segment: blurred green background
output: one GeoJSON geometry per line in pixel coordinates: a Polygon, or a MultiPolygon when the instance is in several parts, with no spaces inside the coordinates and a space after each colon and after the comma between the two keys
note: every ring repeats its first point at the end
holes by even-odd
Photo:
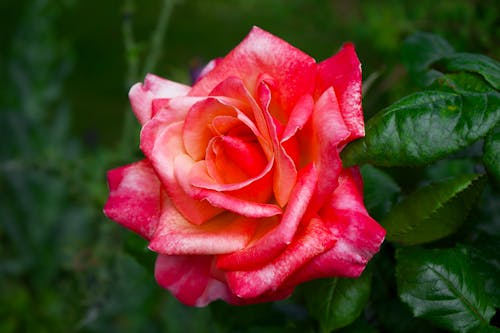
{"type": "Polygon", "coordinates": [[[141,81],[146,71],[189,84],[191,70],[201,63],[226,54],[256,25],[286,40],[319,60],[329,57],[346,41],[354,42],[361,60],[366,84],[364,106],[367,117],[415,89],[399,60],[399,48],[403,39],[417,30],[440,34],[458,50],[485,54],[495,59],[500,59],[500,25],[498,0],[347,1],[303,0],[235,0],[117,1],[36,0],[16,1],[0,0],[0,7],[0,261],[0,332],[267,332],[276,327],[299,331],[307,327],[307,312],[292,302],[259,305],[251,308],[231,308],[219,303],[204,309],[187,309],[156,285],[153,275],[154,256],[146,250],[144,241],[104,218],[102,209],[107,193],[105,170],[139,159],[137,126],[128,107],[127,91],[132,82],[141,81]],[[229,311],[236,320],[228,321],[226,315],[229,311]]]}

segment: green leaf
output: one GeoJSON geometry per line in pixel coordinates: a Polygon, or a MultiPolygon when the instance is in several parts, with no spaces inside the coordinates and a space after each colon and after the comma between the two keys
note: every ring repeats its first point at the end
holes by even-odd
{"type": "Polygon", "coordinates": [[[401,191],[399,185],[386,173],[370,165],[365,165],[361,167],[364,186],[364,199],[365,205],[371,216],[377,219],[384,217],[389,211],[392,206],[396,201],[401,191]]]}
{"type": "Polygon", "coordinates": [[[378,331],[364,320],[357,320],[352,324],[344,328],[337,331],[335,332],[342,333],[378,333],[378,331]]]}
{"type": "Polygon", "coordinates": [[[484,149],[483,162],[489,174],[500,187],[500,123],[498,123],[492,131],[488,134],[484,143],[484,149]]]}
{"type": "Polygon", "coordinates": [[[472,259],[472,263],[475,270],[481,275],[485,282],[485,290],[492,300],[495,307],[500,307],[500,245],[497,238],[493,237],[481,237],[479,244],[473,247],[467,247],[472,259]]]}
{"type": "Polygon", "coordinates": [[[500,333],[500,328],[494,326],[488,325],[483,325],[478,328],[479,329],[474,330],[474,333],[500,333]]]}
{"type": "Polygon", "coordinates": [[[424,318],[443,328],[456,332],[467,332],[482,325],[487,325],[496,312],[484,290],[484,282],[470,264],[470,257],[466,251],[457,249],[441,250],[426,250],[415,248],[399,249],[396,256],[397,260],[396,274],[398,290],[400,297],[411,309],[415,316],[424,318]]]}
{"type": "Polygon", "coordinates": [[[468,213],[479,196],[485,183],[484,177],[477,175],[463,175],[452,179],[423,187],[410,194],[391,211],[381,223],[386,228],[388,240],[407,245],[421,244],[442,238],[455,232],[465,219],[468,213]]]}
{"type": "Polygon", "coordinates": [[[329,279],[324,279],[311,282],[306,287],[306,306],[309,311],[311,316],[319,321],[322,332],[326,333],[339,328],[347,326],[356,320],[361,313],[367,302],[370,294],[372,276],[370,272],[366,272],[356,279],[339,278],[329,279]]]}
{"type": "Polygon", "coordinates": [[[460,93],[480,93],[493,92],[496,90],[490,86],[484,79],[479,76],[475,74],[463,72],[453,73],[443,75],[437,78],[435,82],[429,88],[444,91],[460,93]]]}
{"type": "Polygon", "coordinates": [[[480,94],[470,93],[461,95],[453,93],[434,91],[428,91],[413,94],[404,98],[372,117],[366,124],[366,136],[348,145],[342,152],[342,159],[344,166],[349,166],[368,163],[383,166],[411,166],[427,164],[466,147],[486,135],[500,119],[500,93],[494,92],[480,94]]]}
{"type": "Polygon", "coordinates": [[[450,71],[462,71],[473,72],[483,76],[485,80],[489,83],[496,89],[500,89],[500,63],[484,55],[468,53],[457,53],[447,56],[442,60],[438,62],[450,71]]]}
{"type": "Polygon", "coordinates": [[[436,61],[454,53],[454,50],[450,44],[441,37],[428,33],[419,32],[407,38],[402,46],[402,60],[409,72],[410,77],[422,86],[426,86],[432,82],[437,77],[441,75],[441,73],[435,70],[428,70],[429,66],[436,61]]]}

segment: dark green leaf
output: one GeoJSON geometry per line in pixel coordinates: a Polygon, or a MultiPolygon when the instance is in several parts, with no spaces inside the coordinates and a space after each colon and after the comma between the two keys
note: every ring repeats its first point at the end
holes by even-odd
{"type": "Polygon", "coordinates": [[[472,332],[474,333],[500,333],[500,328],[489,325],[482,325],[477,329],[472,332]]]}
{"type": "Polygon", "coordinates": [[[339,278],[318,280],[310,283],[306,286],[306,304],[311,316],[318,320],[320,324],[321,331],[326,333],[339,328],[344,327],[352,323],[361,313],[368,299],[371,288],[371,273],[365,272],[362,276],[356,279],[339,278]]]}
{"type": "Polygon", "coordinates": [[[490,86],[486,81],[479,76],[471,73],[460,72],[458,73],[452,73],[443,75],[437,78],[435,82],[430,86],[431,89],[435,89],[445,91],[460,93],[471,93],[469,92],[478,93],[493,92],[496,90],[490,86]]]}
{"type": "Polygon", "coordinates": [[[462,159],[444,159],[430,165],[425,169],[425,176],[426,181],[431,182],[438,182],[450,179],[450,178],[470,174],[474,174],[477,170],[477,163],[470,158],[464,158],[462,159]]]}
{"type": "Polygon", "coordinates": [[[421,244],[439,239],[449,235],[457,230],[464,220],[483,189],[485,179],[479,175],[463,175],[458,177],[421,188],[406,197],[402,202],[395,206],[381,223],[386,228],[388,240],[407,245],[421,244]]]}
{"type": "Polygon", "coordinates": [[[352,324],[344,328],[337,331],[335,332],[342,333],[377,333],[378,331],[364,320],[357,320],[352,324]]]}
{"type": "Polygon", "coordinates": [[[495,310],[490,300],[484,290],[484,282],[470,264],[470,257],[466,251],[457,249],[443,250],[426,250],[415,248],[398,249],[396,275],[399,295],[404,302],[409,305],[414,315],[431,321],[441,327],[457,332],[467,332],[482,325],[488,325],[489,320],[494,316],[495,310]]]}
{"type": "Polygon", "coordinates": [[[462,95],[451,93],[435,91],[428,91],[414,94],[402,99],[379,113],[369,120],[366,125],[366,136],[347,146],[342,153],[342,159],[345,166],[368,163],[384,166],[402,166],[421,165],[435,161],[449,154],[464,148],[486,135],[500,119],[500,94],[496,92],[477,94],[471,93],[462,95]]]}
{"type": "Polygon", "coordinates": [[[419,32],[406,39],[402,47],[402,61],[408,69],[411,78],[421,85],[425,86],[432,82],[437,77],[441,75],[438,71],[432,70],[428,70],[429,66],[436,61],[455,52],[449,43],[441,37],[428,33],[419,32]]]}
{"type": "Polygon", "coordinates": [[[500,89],[500,63],[486,56],[480,54],[464,53],[457,53],[447,56],[442,60],[438,62],[451,71],[462,71],[473,72],[479,74],[496,89],[500,89]]]}
{"type": "Polygon", "coordinates": [[[495,126],[495,127],[487,136],[484,145],[484,149],[483,162],[487,169],[489,174],[500,187],[500,123],[495,126]]]}
{"type": "Polygon", "coordinates": [[[371,216],[377,219],[384,217],[389,211],[392,206],[395,202],[398,196],[401,191],[398,184],[386,173],[370,165],[365,165],[361,167],[361,172],[363,177],[364,189],[364,197],[365,205],[371,216]]]}
{"type": "Polygon", "coordinates": [[[472,262],[476,271],[481,275],[485,282],[485,289],[487,293],[491,298],[496,307],[500,307],[500,245],[497,238],[491,237],[484,237],[480,239],[481,243],[473,247],[468,247],[469,252],[473,260],[472,262]]]}

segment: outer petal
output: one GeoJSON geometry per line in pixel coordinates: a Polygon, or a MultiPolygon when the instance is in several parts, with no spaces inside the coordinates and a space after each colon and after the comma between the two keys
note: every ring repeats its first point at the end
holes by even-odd
{"type": "Polygon", "coordinates": [[[152,74],[147,74],[143,83],[137,83],[130,89],[129,98],[131,103],[132,109],[140,123],[143,124],[152,118],[152,103],[154,99],[165,98],[169,98],[187,95],[191,88],[188,86],[167,80],[152,74]]]}
{"type": "Polygon", "coordinates": [[[182,216],[176,209],[167,197],[162,204],[162,214],[156,230],[149,245],[150,249],[158,253],[169,255],[190,255],[194,254],[207,255],[233,252],[244,248],[253,236],[258,221],[246,218],[229,213],[221,214],[199,226],[193,225],[182,216]]]}
{"type": "Polygon", "coordinates": [[[108,173],[108,181],[110,189],[110,194],[104,208],[104,212],[109,218],[114,220],[145,238],[150,239],[156,229],[160,214],[160,183],[150,163],[145,160],[133,164],[111,170],[108,173]]]}
{"type": "Polygon", "coordinates": [[[222,269],[231,270],[245,270],[254,269],[267,263],[279,255],[287,245],[291,243],[294,236],[306,210],[313,193],[318,180],[316,171],[312,165],[305,168],[299,174],[297,185],[292,192],[289,203],[279,225],[261,237],[257,239],[246,248],[240,251],[225,255],[218,256],[217,266],[222,269]]]}
{"type": "Polygon", "coordinates": [[[369,260],[379,249],[385,235],[385,230],[369,216],[363,204],[361,178],[357,168],[344,169],[340,178],[338,187],[320,213],[322,219],[337,240],[334,246],[328,251],[312,260],[286,282],[286,286],[292,286],[311,279],[336,276],[349,277],[356,277],[361,274],[369,260]]]}
{"type": "Polygon", "coordinates": [[[212,277],[211,273],[213,260],[213,256],[170,256],[160,255],[157,259],[155,269],[155,278],[162,287],[169,290],[176,297],[186,305],[202,307],[215,300],[220,299],[229,301],[235,298],[231,294],[226,284],[212,277]]]}
{"type": "Polygon", "coordinates": [[[178,98],[164,99],[157,99],[153,101],[153,105],[154,117],[146,124],[142,128],[140,140],[140,147],[144,154],[151,159],[152,151],[159,135],[165,128],[174,123],[183,122],[187,114],[193,105],[205,99],[206,98],[194,97],[176,97],[178,98]]]}
{"type": "Polygon", "coordinates": [[[240,297],[247,298],[257,297],[269,290],[275,290],[279,289],[284,280],[294,272],[300,269],[301,266],[314,257],[325,251],[335,243],[335,240],[325,227],[320,219],[313,218],[308,225],[294,240],[286,249],[282,254],[270,263],[258,269],[249,271],[232,271],[227,273],[228,284],[233,292],[240,297]]]}
{"type": "Polygon", "coordinates": [[[355,51],[353,44],[348,43],[334,56],[318,64],[318,73],[316,91],[316,96],[321,95],[328,87],[333,87],[337,96],[344,120],[351,133],[348,141],[364,136],[364,123],[361,103],[362,99],[362,82],[361,65],[355,51]]]}
{"type": "Polygon", "coordinates": [[[277,37],[255,26],[246,38],[199,81],[194,85],[190,94],[194,96],[207,95],[217,85],[229,76],[236,76],[241,78],[252,94],[255,92],[257,80],[260,75],[265,73],[277,80],[278,88],[282,95],[283,107],[291,110],[293,106],[301,96],[312,91],[316,74],[316,64],[314,59],[277,37]]]}

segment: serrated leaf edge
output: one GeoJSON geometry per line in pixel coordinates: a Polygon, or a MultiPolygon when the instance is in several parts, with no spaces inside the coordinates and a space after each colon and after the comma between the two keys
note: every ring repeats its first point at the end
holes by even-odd
{"type": "MultiPolygon", "coordinates": [[[[400,243],[405,243],[399,241],[395,239],[412,231],[422,223],[432,218],[440,209],[444,207],[444,206],[440,201],[433,210],[429,212],[429,215],[424,218],[420,220],[422,222],[415,224],[410,224],[405,228],[401,229],[401,231],[396,233],[392,233],[388,230],[387,237],[388,240],[393,241],[400,243]]],[[[452,201],[459,195],[474,185],[474,182],[482,178],[484,176],[481,174],[477,174],[476,177],[470,179],[467,185],[448,198],[444,202],[448,202],[452,201]]],[[[464,215],[468,215],[473,206],[471,203],[464,215]]],[[[480,194],[480,192],[475,195],[475,197],[470,201],[475,201],[480,194]]],[[[443,182],[432,183],[435,184],[441,184],[445,182],[443,182]]]]}

